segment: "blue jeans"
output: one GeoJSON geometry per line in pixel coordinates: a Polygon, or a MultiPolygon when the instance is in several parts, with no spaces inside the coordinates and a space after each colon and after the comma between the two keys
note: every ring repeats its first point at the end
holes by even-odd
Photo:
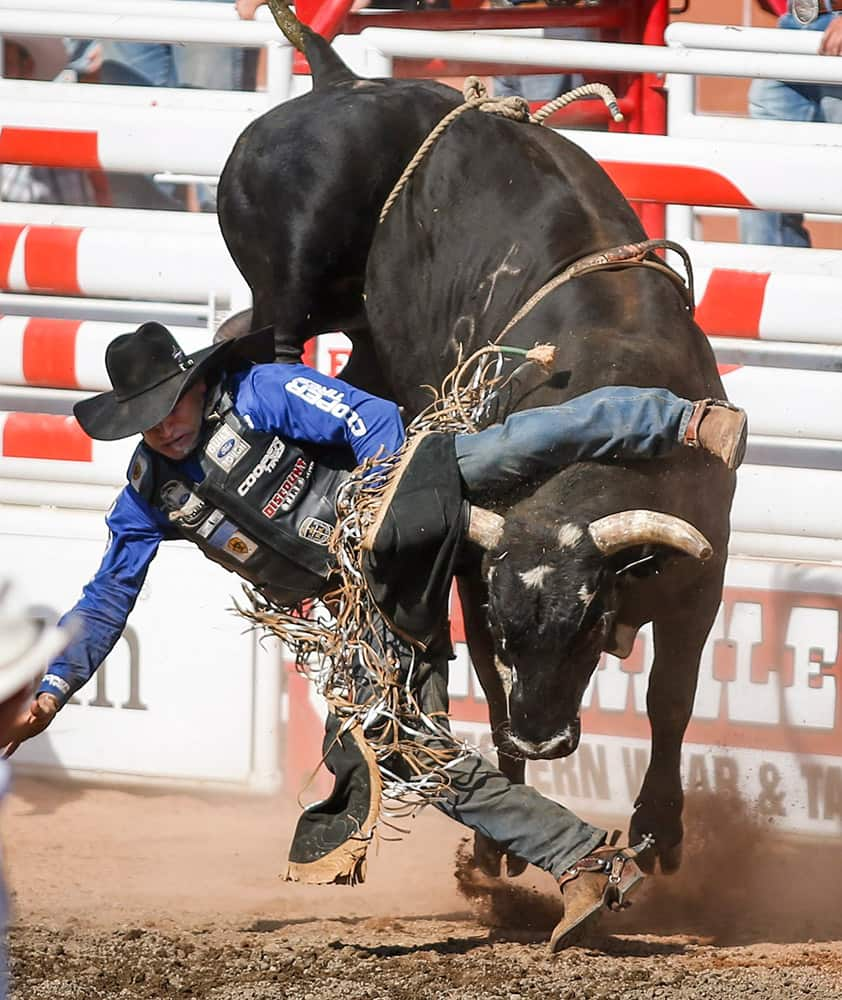
{"type": "Polygon", "coordinates": [[[515,483],[546,480],[560,469],[577,461],[599,459],[632,460],[652,458],[666,454],[681,441],[692,413],[692,404],[665,389],[618,386],[596,389],[559,405],[529,409],[511,414],[502,424],[496,424],[474,434],[458,434],[455,439],[457,459],[468,498],[507,493],[515,483]]]}
{"type": "MultiPolygon", "coordinates": [[[[842,85],[798,83],[756,79],[752,82],[749,92],[749,114],[752,119],[789,121],[842,123],[842,85]]],[[[807,247],[811,245],[809,234],[804,226],[803,215],[799,213],[740,211],[740,241],[747,243],[780,246],[807,247]]],[[[822,15],[809,26],[800,26],[790,14],[780,18],[778,28],[785,29],[825,31],[831,15],[822,15]]]]}
{"type": "Polygon", "coordinates": [[[152,86],[177,87],[180,82],[174,47],[167,43],[134,42],[122,41],[105,41],[103,45],[103,57],[126,65],[146,77],[152,86]]]}

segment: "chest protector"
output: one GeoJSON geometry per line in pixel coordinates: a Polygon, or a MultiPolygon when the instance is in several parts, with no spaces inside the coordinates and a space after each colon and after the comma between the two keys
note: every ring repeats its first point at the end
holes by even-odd
{"type": "Polygon", "coordinates": [[[332,570],[327,544],[336,521],[335,500],[338,489],[349,473],[316,461],[305,448],[282,439],[277,433],[252,430],[234,410],[230,396],[224,393],[203,429],[196,453],[206,478],[200,483],[193,483],[182,468],[141,443],[131,464],[130,484],[155,507],[165,512],[178,533],[197,545],[207,557],[253,583],[279,604],[293,604],[321,593],[332,570]]]}

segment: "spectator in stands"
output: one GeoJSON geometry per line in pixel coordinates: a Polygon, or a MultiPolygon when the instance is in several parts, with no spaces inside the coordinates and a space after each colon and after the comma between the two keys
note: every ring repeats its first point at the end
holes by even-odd
{"type": "MultiPolygon", "coordinates": [[[[749,92],[749,114],[752,119],[842,123],[842,85],[814,84],[758,79],[752,82],[749,92]]],[[[746,243],[806,247],[811,245],[810,236],[804,225],[803,215],[797,213],[742,211],[740,215],[740,239],[746,243]]],[[[791,13],[791,3],[786,0],[758,0],[759,5],[767,12],[780,15],[778,28],[793,30],[814,30],[823,32],[819,50],[821,55],[842,56],[842,19],[831,11],[830,0],[822,0],[820,7],[826,11],[809,25],[801,25],[791,13]]]]}

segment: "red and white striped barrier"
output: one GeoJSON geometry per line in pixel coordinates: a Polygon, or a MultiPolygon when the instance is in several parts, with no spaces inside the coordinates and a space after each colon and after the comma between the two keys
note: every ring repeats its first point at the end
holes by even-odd
{"type": "MultiPolygon", "coordinates": [[[[112,339],[135,329],[129,324],[0,315],[0,385],[29,386],[107,391],[112,388],[105,368],[105,350],[112,339]]],[[[206,329],[191,327],[168,327],[186,352],[192,353],[208,345],[210,337],[206,329]]]]}
{"type": "Polygon", "coordinates": [[[842,345],[842,323],[839,316],[839,279],[814,275],[800,275],[777,271],[760,272],[719,268],[694,268],[697,304],[696,320],[708,335],[756,338],[773,341],[790,341],[834,345],[842,345]]]}
{"type": "Polygon", "coordinates": [[[88,437],[73,417],[53,414],[13,413],[0,413],[0,479],[11,479],[112,486],[125,484],[127,466],[137,442],[135,439],[116,441],[95,441],[88,437]]]}
{"type": "Polygon", "coordinates": [[[227,254],[221,235],[89,228],[0,223],[0,290],[16,292],[43,292],[62,295],[164,300],[179,302],[207,302],[211,293],[227,300],[240,293],[245,284],[227,254]]]}
{"type": "Polygon", "coordinates": [[[203,105],[168,107],[151,102],[145,106],[123,105],[58,101],[46,95],[42,103],[32,100],[0,103],[0,163],[35,163],[49,166],[150,173],[165,171],[215,176],[219,174],[229,153],[241,131],[269,105],[255,104],[252,110],[237,110],[203,105]]]}
{"type": "Polygon", "coordinates": [[[842,147],[825,146],[820,157],[810,147],[766,144],[763,149],[764,170],[758,170],[757,145],[749,142],[690,139],[663,136],[559,130],[561,134],[582,147],[597,160],[629,199],[664,203],[842,214],[842,188],[827,181],[842,167],[842,147]]]}
{"type": "MultiPolygon", "coordinates": [[[[842,213],[842,190],[826,180],[842,171],[842,147],[827,146],[819,160],[810,147],[768,145],[767,170],[757,172],[755,143],[594,132],[561,132],[596,158],[629,199],[649,202],[828,213],[842,213]]],[[[261,111],[190,110],[187,130],[184,108],[132,107],[130,117],[120,105],[65,103],[53,99],[40,103],[32,100],[4,104],[0,117],[0,161],[153,173],[160,170],[218,176],[238,135],[261,111]]]]}

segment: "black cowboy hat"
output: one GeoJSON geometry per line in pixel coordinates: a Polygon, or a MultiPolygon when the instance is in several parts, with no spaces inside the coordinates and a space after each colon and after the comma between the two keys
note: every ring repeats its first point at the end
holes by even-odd
{"type": "Polygon", "coordinates": [[[170,414],[180,398],[199,378],[235,358],[248,360],[262,345],[262,341],[272,339],[271,327],[242,337],[213,344],[187,356],[168,329],[157,322],[146,322],[133,332],[116,337],[106,348],[105,363],[113,390],[77,402],[72,409],[76,418],[89,437],[101,440],[115,440],[141,433],[161,422],[170,414]]]}

